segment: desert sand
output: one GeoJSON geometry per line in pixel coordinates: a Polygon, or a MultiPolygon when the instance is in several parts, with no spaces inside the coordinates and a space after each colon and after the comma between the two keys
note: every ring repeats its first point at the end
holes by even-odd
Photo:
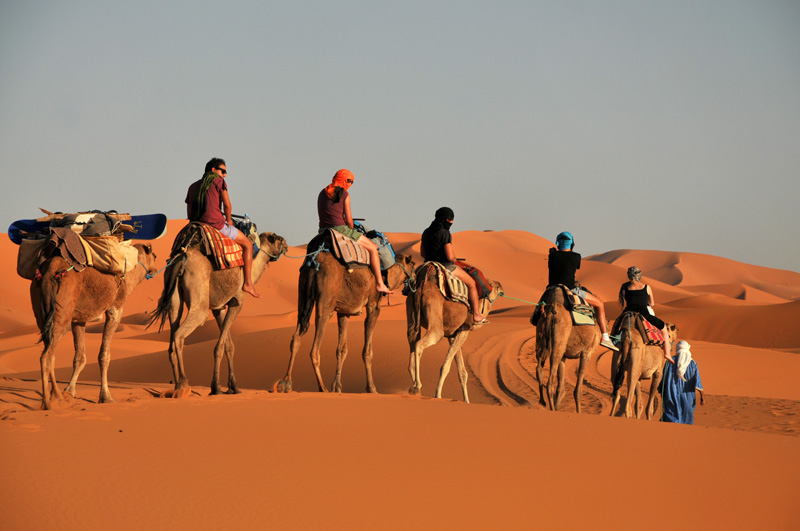
{"type": "MultiPolygon", "coordinates": [[[[690,341],[706,392],[706,405],[697,407],[694,427],[611,415],[610,352],[600,348],[592,357],[579,415],[571,393],[578,362],[568,361],[568,390],[559,412],[540,408],[535,380],[534,331],[527,319],[546,284],[548,240],[526,231],[454,232],[457,254],[503,284],[506,295],[495,302],[489,324],[471,333],[463,348],[469,370],[470,405],[463,403],[455,369],[446,383],[442,399],[431,399],[446,350],[446,342],[424,351],[422,396],[410,396],[404,298],[400,293],[386,298],[376,330],[373,368],[379,395],[364,394],[363,317],[351,318],[343,394],[318,394],[308,356],[313,332],[306,335],[294,371],[294,393],[270,392],[287,369],[289,341],[296,321],[297,279],[305,242],[292,242],[288,255],[270,266],[257,285],[262,299],[248,299],[233,329],[239,395],[208,396],[217,327],[212,318],[188,339],[185,354],[192,395],[181,400],[158,397],[173,386],[167,351],[168,332],[144,325],[162,290],[162,275],[141,284],[126,303],[125,316],[113,340],[109,376],[115,403],[98,404],[99,374],[96,358],[103,322],[87,325],[87,363],[74,398],[49,411],[41,411],[38,334],[28,294],[30,282],[16,275],[17,246],[0,237],[0,265],[6,276],[0,287],[0,501],[2,529],[226,529],[800,529],[800,384],[800,274],[736,262],[720,257],[671,251],[615,250],[585,258],[577,278],[605,301],[610,320],[621,312],[616,297],[628,266],[638,265],[654,292],[658,316],[679,326],[679,338],[690,341]]],[[[56,376],[63,389],[72,371],[72,338],[67,334],[58,345],[56,376]]],[[[336,340],[335,319],[323,342],[322,369],[327,383],[334,377],[336,340]]],[[[396,251],[412,254],[419,265],[419,233],[388,233],[396,251]]],[[[152,242],[161,268],[165,265],[174,236],[186,222],[172,219],[167,236],[152,242]]]]}

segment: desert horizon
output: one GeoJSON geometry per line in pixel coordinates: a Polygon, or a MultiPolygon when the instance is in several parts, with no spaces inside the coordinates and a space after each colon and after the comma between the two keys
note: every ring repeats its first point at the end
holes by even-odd
{"type": "MultiPolygon", "coordinates": [[[[547,282],[547,253],[552,241],[529,231],[454,231],[453,241],[457,254],[503,285],[505,295],[494,302],[488,324],[472,332],[463,346],[471,404],[464,404],[455,368],[445,382],[442,399],[431,399],[447,347],[444,340],[422,355],[422,396],[411,396],[404,296],[398,292],[385,298],[374,336],[376,396],[364,392],[363,315],[351,318],[342,393],[318,393],[309,357],[314,327],[302,338],[290,395],[271,392],[286,370],[297,313],[297,278],[306,242],[291,242],[287,255],[268,266],[257,285],[261,299],[248,298],[232,329],[237,380],[242,394],[209,396],[214,346],[219,332],[212,316],[187,339],[184,354],[192,395],[182,399],[159,398],[172,387],[172,372],[167,355],[168,331],[145,326],[163,288],[162,275],[143,282],[126,301],[124,315],[112,341],[109,374],[114,403],[97,404],[100,376],[97,359],[103,321],[87,324],[87,362],[72,402],[42,411],[38,333],[28,291],[31,282],[16,275],[17,245],[0,238],[0,262],[8,277],[0,288],[0,448],[5,452],[1,471],[7,485],[0,497],[7,529],[67,528],[220,527],[312,529],[488,528],[615,529],[688,527],[798,529],[800,514],[794,499],[800,485],[800,388],[796,384],[800,363],[800,274],[698,253],[663,250],[616,249],[584,257],[576,278],[604,301],[609,321],[620,315],[617,295],[628,266],[637,265],[654,292],[657,316],[678,326],[678,339],[689,341],[702,378],[707,403],[696,407],[693,427],[623,417],[626,388],[619,409],[611,416],[611,353],[599,347],[589,362],[579,415],[572,394],[578,361],[567,361],[567,392],[558,412],[540,407],[535,375],[535,331],[528,320],[547,282]]],[[[72,373],[73,337],[63,336],[56,351],[56,377],[62,390],[72,373]]],[[[331,320],[322,343],[322,373],[327,385],[335,371],[336,319],[331,320]]],[[[421,263],[418,232],[388,233],[393,248],[421,263]]],[[[172,219],[165,237],[151,241],[159,269],[164,267],[174,238],[186,221],[172,219]]]]}

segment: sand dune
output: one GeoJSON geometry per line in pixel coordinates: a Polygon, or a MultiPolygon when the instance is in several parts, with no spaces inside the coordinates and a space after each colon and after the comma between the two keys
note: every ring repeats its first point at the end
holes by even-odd
{"type": "MultiPolygon", "coordinates": [[[[306,243],[293,241],[288,255],[270,266],[256,285],[263,298],[248,299],[233,329],[236,377],[243,394],[208,397],[217,327],[211,318],[187,340],[184,359],[194,393],[183,401],[156,398],[171,387],[172,374],[167,354],[168,331],[145,326],[163,287],[162,275],[143,283],[130,298],[113,343],[109,375],[116,404],[97,404],[100,377],[96,359],[103,323],[87,326],[88,363],[73,401],[50,411],[40,411],[39,343],[28,294],[29,282],[15,275],[16,246],[0,237],[0,264],[8,274],[0,289],[0,447],[4,453],[0,499],[6,529],[38,529],[48,525],[70,529],[212,527],[315,529],[494,529],[568,528],[615,529],[688,527],[798,529],[800,518],[795,499],[800,483],[800,387],[795,384],[800,368],[800,275],[700,254],[662,251],[614,250],[585,259],[577,278],[605,301],[610,319],[620,312],[616,299],[628,265],[638,265],[654,291],[658,316],[677,324],[699,364],[708,402],[697,409],[695,427],[611,417],[610,353],[598,349],[588,365],[580,416],[575,411],[576,362],[567,362],[566,396],[558,413],[541,408],[535,376],[534,331],[527,321],[547,281],[548,240],[524,231],[454,232],[457,254],[503,284],[506,295],[495,302],[489,324],[471,333],[463,348],[468,368],[470,405],[464,405],[455,369],[444,385],[442,400],[431,399],[447,347],[445,341],[425,351],[422,361],[423,397],[410,397],[404,296],[397,294],[385,299],[374,339],[374,373],[379,395],[366,395],[363,361],[363,315],[351,318],[342,394],[318,394],[309,356],[314,329],[304,337],[293,375],[294,394],[270,393],[287,368],[290,339],[296,324],[297,278],[306,243]]],[[[334,318],[322,343],[322,374],[329,384],[335,371],[336,327],[334,318]]],[[[65,335],[58,347],[56,377],[64,385],[72,371],[72,339],[65,335]]],[[[389,233],[394,248],[420,262],[418,233],[389,233]]],[[[170,220],[168,237],[152,242],[160,267],[165,267],[173,238],[185,221],[170,220]]]]}

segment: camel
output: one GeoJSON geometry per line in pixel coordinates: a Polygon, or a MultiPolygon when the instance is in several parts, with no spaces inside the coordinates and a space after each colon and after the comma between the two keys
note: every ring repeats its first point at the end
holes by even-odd
{"type": "MultiPolygon", "coordinates": [[[[289,393],[292,389],[292,369],[300,344],[300,339],[308,330],[312,310],[316,305],[315,332],[310,355],[314,369],[319,392],[327,392],[320,370],[320,348],[326,327],[333,313],[337,313],[338,325],[337,370],[330,390],[342,393],[342,366],[348,353],[346,332],[350,316],[359,315],[366,306],[362,356],[366,372],[366,392],[377,393],[372,374],[372,360],[373,356],[372,337],[380,312],[380,301],[382,294],[378,292],[374,275],[369,268],[363,267],[348,269],[328,251],[317,255],[318,268],[307,266],[301,267],[298,285],[298,312],[297,325],[290,342],[290,358],[286,375],[274,386],[277,392],[289,393]]],[[[398,289],[410,279],[414,266],[411,257],[398,253],[395,258],[396,263],[386,270],[387,279],[386,284],[391,290],[398,289]]]]}
{"type": "Polygon", "coordinates": [[[542,315],[537,323],[536,340],[536,354],[538,363],[536,371],[536,377],[539,384],[539,404],[544,407],[549,405],[549,409],[557,411],[563,396],[566,366],[565,359],[580,359],[574,395],[577,413],[581,413],[581,401],[583,382],[586,369],[592,354],[600,344],[601,334],[599,325],[574,325],[570,311],[563,304],[560,290],[554,290],[555,296],[546,298],[542,315]],[[549,358],[550,372],[546,388],[543,382],[543,371],[549,358]],[[556,373],[558,378],[556,389],[556,373]],[[548,400],[544,399],[547,394],[548,400]]]}
{"type": "MultiPolygon", "coordinates": [[[[445,379],[449,373],[453,359],[455,358],[464,401],[469,404],[467,385],[468,374],[461,349],[471,330],[476,326],[472,324],[472,313],[467,305],[460,302],[446,300],[438,287],[436,269],[432,267],[422,267],[416,274],[416,291],[407,297],[406,304],[408,329],[407,334],[410,347],[410,356],[409,371],[413,384],[409,390],[409,394],[420,394],[422,388],[420,365],[423,350],[438,343],[443,337],[447,338],[450,345],[440,371],[440,375],[434,397],[440,399],[445,379]],[[423,336],[420,328],[426,328],[423,336]]],[[[489,281],[491,292],[487,298],[481,299],[480,313],[485,318],[488,314],[495,299],[504,293],[500,282],[489,281]]]]}
{"type": "MultiPolygon", "coordinates": [[[[169,356],[174,378],[174,390],[163,395],[169,397],[181,398],[189,395],[191,391],[184,367],[183,352],[185,340],[192,332],[204,323],[210,309],[221,332],[214,350],[214,365],[210,395],[221,394],[219,375],[223,351],[228,361],[228,394],[241,393],[235,379],[233,362],[234,346],[230,333],[232,325],[242,308],[247,296],[242,289],[243,283],[243,268],[215,269],[210,260],[198,248],[190,247],[182,253],[175,255],[164,276],[164,289],[149,324],[160,319],[159,331],[168,317],[170,325],[169,356]],[[181,322],[184,304],[187,309],[186,318],[181,322]]],[[[259,280],[269,262],[275,261],[289,249],[283,237],[267,232],[259,234],[259,251],[252,263],[252,275],[254,284],[259,280]]]]}
{"type": "Polygon", "coordinates": [[[149,245],[135,244],[138,254],[138,264],[122,275],[101,272],[89,266],[79,272],[72,271],[69,263],[59,255],[50,258],[40,265],[41,278],[31,282],[30,293],[32,306],[44,348],[40,359],[42,379],[42,409],[51,410],[54,402],[65,398],[57,386],[54,367],[55,351],[61,338],[71,326],[75,351],[72,376],[64,393],[74,397],[78,378],[86,363],[85,342],[85,323],[98,319],[105,313],[105,321],[98,359],[101,375],[99,403],[114,402],[109,390],[107,374],[111,356],[110,345],[112,337],[123,315],[123,305],[130,293],[148,276],[156,272],[155,262],[156,256],[149,245]]]}
{"type": "MultiPolygon", "coordinates": [[[[646,409],[646,417],[649,421],[653,416],[657,389],[662,377],[665,360],[662,347],[654,345],[646,346],[640,334],[633,323],[632,319],[627,319],[621,330],[621,347],[619,352],[615,352],[612,358],[611,379],[613,385],[611,413],[612,417],[620,399],[620,392],[626,372],[628,380],[627,402],[625,412],[625,416],[630,419],[633,415],[635,392],[636,418],[641,418],[641,408],[639,402],[641,380],[651,379],[650,394],[646,409]]],[[[670,337],[670,344],[675,344],[678,328],[673,324],[665,323],[670,337]]]]}

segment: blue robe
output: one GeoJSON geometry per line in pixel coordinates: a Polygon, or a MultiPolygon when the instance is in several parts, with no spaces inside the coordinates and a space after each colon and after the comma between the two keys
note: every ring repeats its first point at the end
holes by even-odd
{"type": "Polygon", "coordinates": [[[685,375],[686,381],[681,380],[677,373],[677,365],[669,363],[666,364],[662,381],[659,387],[659,391],[662,395],[662,412],[661,421],[688,424],[693,424],[696,401],[696,388],[703,389],[696,361],[692,360],[686,370],[685,375]]]}

